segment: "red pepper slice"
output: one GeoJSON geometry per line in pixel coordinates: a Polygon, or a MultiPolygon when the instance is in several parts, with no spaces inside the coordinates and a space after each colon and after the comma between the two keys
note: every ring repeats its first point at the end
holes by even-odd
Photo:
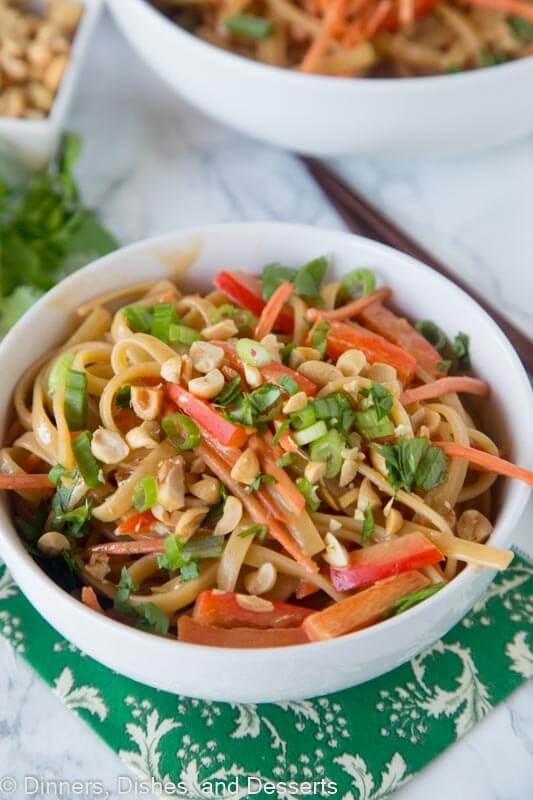
{"type": "MultiPolygon", "coordinates": [[[[247,309],[259,317],[266,304],[262,297],[261,281],[257,276],[249,275],[238,270],[224,271],[217,274],[213,280],[214,285],[223,292],[237,305],[247,309]]],[[[293,319],[289,311],[282,309],[276,320],[276,329],[290,334],[293,329],[293,319]]]]}
{"type": "Polygon", "coordinates": [[[260,369],[262,376],[268,381],[274,383],[278,383],[281,375],[285,375],[289,376],[297,382],[299,389],[305,392],[309,396],[315,396],[317,389],[317,385],[301,374],[279,362],[274,361],[260,369]]]}
{"type": "Polygon", "coordinates": [[[155,521],[155,518],[151,510],[147,510],[148,511],[134,513],[122,521],[115,530],[116,535],[128,535],[132,536],[150,530],[155,521]]]}
{"type": "Polygon", "coordinates": [[[446,370],[438,369],[437,365],[441,363],[443,359],[439,352],[407,320],[396,315],[380,303],[375,303],[361,312],[360,319],[370,329],[409,353],[415,358],[418,364],[435,377],[441,377],[446,374],[446,370]]]}
{"type": "Polygon", "coordinates": [[[261,630],[244,627],[229,629],[203,624],[183,614],[178,621],[178,635],[179,641],[202,645],[236,648],[258,648],[286,646],[303,644],[309,641],[308,637],[301,627],[266,629],[261,630]]]}
{"type": "Polygon", "coordinates": [[[210,406],[207,402],[196,397],[178,384],[167,382],[165,386],[165,391],[167,395],[182,411],[193,419],[201,429],[205,429],[223,445],[238,447],[244,444],[247,437],[246,431],[241,427],[224,418],[221,414],[210,406]]]}
{"type": "Polygon", "coordinates": [[[415,357],[386,339],[359,326],[355,326],[342,323],[333,323],[327,335],[327,354],[333,358],[338,358],[342,353],[351,348],[355,348],[363,351],[369,363],[381,362],[386,363],[396,368],[399,379],[408,384],[414,377],[417,363],[415,357]]]}
{"type": "Polygon", "coordinates": [[[201,593],[197,598],[192,617],[198,622],[225,628],[247,627],[263,629],[272,628],[292,628],[300,626],[305,618],[314,611],[310,609],[278,601],[262,601],[270,606],[263,610],[257,610],[251,607],[255,599],[248,595],[240,595],[234,592],[221,592],[217,590],[208,590],[201,593]]]}
{"type": "Polygon", "coordinates": [[[364,587],[380,580],[406,572],[441,561],[444,557],[441,551],[421,532],[416,531],[388,541],[360,549],[351,553],[349,566],[342,568],[331,568],[331,577],[334,587],[339,591],[347,591],[364,587]]]}

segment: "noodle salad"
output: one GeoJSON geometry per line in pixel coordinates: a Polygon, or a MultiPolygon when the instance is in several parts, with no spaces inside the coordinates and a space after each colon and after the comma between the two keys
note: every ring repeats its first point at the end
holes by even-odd
{"type": "Polygon", "coordinates": [[[533,473],[502,459],[497,446],[476,421],[490,385],[470,375],[469,337],[460,331],[452,340],[430,319],[412,324],[389,309],[394,294],[368,269],[355,269],[338,281],[325,283],[328,259],[320,256],[299,269],[269,263],[258,277],[231,270],[216,274],[210,294],[184,294],[170,280],[146,282],[112,292],[78,307],[78,325],[70,338],[27,371],[15,390],[14,417],[0,453],[0,487],[12,494],[15,524],[28,549],[49,575],[98,614],[181,641],[227,647],[271,647],[326,640],[356,631],[403,612],[441,590],[466,564],[505,570],[513,556],[486,543],[492,531],[492,487],[500,474],[533,484],[533,473]]]}
{"type": "Polygon", "coordinates": [[[490,66],[533,55],[533,3],[529,0],[363,0],[212,0],[153,0],[153,4],[169,15],[178,24],[211,44],[270,65],[314,73],[352,77],[405,77],[442,74],[490,66]]]}

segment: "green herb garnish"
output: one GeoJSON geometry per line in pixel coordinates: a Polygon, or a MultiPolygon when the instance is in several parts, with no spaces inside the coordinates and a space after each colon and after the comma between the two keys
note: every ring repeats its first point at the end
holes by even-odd
{"type": "Polygon", "coordinates": [[[455,337],[453,343],[453,349],[456,359],[458,371],[469,371],[471,368],[471,364],[469,350],[469,336],[463,332],[459,332],[455,337]]]}
{"type": "Polygon", "coordinates": [[[155,477],[152,475],[146,475],[137,482],[132,498],[132,506],[139,512],[143,512],[153,507],[157,501],[157,483],[155,477]]]}
{"type": "Polygon", "coordinates": [[[131,400],[131,385],[124,385],[119,388],[115,394],[114,399],[115,405],[120,408],[129,408],[131,400]]]}
{"type": "Polygon", "coordinates": [[[277,479],[273,476],[268,474],[260,474],[248,485],[247,489],[248,493],[260,490],[261,485],[271,483],[277,483],[277,479]]]}
{"type": "Polygon", "coordinates": [[[148,308],[137,304],[123,307],[121,313],[133,333],[150,333],[151,331],[154,314],[153,313],[153,308],[148,308]]]}
{"type": "Polygon", "coordinates": [[[403,489],[410,492],[416,486],[427,491],[444,482],[447,472],[447,459],[444,451],[437,447],[431,446],[426,438],[415,438],[408,440],[402,440],[394,444],[386,443],[377,448],[385,460],[389,480],[394,490],[403,489]]]}
{"type": "Polygon", "coordinates": [[[218,407],[227,407],[232,405],[239,399],[240,395],[241,377],[237,375],[226,383],[223,389],[215,396],[211,402],[218,407]]]}
{"type": "Polygon", "coordinates": [[[258,541],[263,542],[265,538],[267,533],[267,529],[266,525],[256,524],[238,533],[238,538],[247,538],[252,536],[256,537],[258,541]]]}
{"type": "Polygon", "coordinates": [[[274,29],[272,21],[252,14],[241,14],[227,18],[224,22],[225,27],[231,32],[241,37],[256,39],[264,39],[271,35],[274,29]]]}
{"type": "Polygon", "coordinates": [[[88,431],[82,431],[72,441],[72,448],[77,464],[80,473],[87,487],[94,488],[103,482],[102,467],[91,452],[91,433],[88,431]]]}
{"type": "Polygon", "coordinates": [[[16,184],[8,185],[0,181],[0,241],[2,245],[0,284],[0,335],[6,333],[23,313],[46,291],[67,274],[115,249],[117,242],[100,224],[95,214],[84,206],[72,172],[81,150],[80,140],[77,135],[70,134],[65,136],[57,159],[52,160],[46,171],[16,184]]]}
{"type": "Polygon", "coordinates": [[[87,373],[78,371],[68,368],[65,373],[65,388],[64,407],[65,417],[70,431],[77,431],[82,430],[85,426],[88,404],[87,377],[87,373]]]}
{"type": "Polygon", "coordinates": [[[299,391],[299,385],[297,381],[289,375],[282,373],[279,378],[279,385],[291,396],[295,394],[299,391]]]}
{"type": "Polygon", "coordinates": [[[446,335],[443,331],[437,324],[430,320],[422,320],[416,323],[416,329],[439,353],[444,354],[448,345],[448,340],[446,335]]]}
{"type": "Polygon", "coordinates": [[[354,270],[343,276],[341,283],[341,287],[350,299],[357,299],[370,294],[375,290],[376,282],[375,274],[371,270],[364,268],[360,268],[354,270]]]}
{"type": "Polygon", "coordinates": [[[393,406],[393,397],[390,391],[380,383],[372,382],[371,388],[362,390],[361,394],[368,399],[372,407],[375,411],[378,422],[388,416],[393,406]]]}
{"type": "Polygon", "coordinates": [[[309,507],[311,511],[316,511],[320,505],[320,499],[317,494],[317,489],[306,477],[300,477],[296,479],[296,486],[305,498],[307,506],[309,507]]]}
{"type": "Polygon", "coordinates": [[[384,619],[400,614],[408,610],[422,601],[435,594],[445,586],[445,582],[440,582],[413,593],[404,596],[395,601],[384,615],[384,619]]]}

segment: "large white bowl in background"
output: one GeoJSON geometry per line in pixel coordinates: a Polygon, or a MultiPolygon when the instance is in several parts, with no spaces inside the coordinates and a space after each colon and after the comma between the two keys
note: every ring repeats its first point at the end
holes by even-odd
{"type": "Polygon", "coordinates": [[[55,149],[63,132],[65,119],[71,102],[76,82],[80,79],[80,75],[92,34],[102,7],[103,0],[83,0],[84,10],[73,42],[67,67],[50,111],[47,117],[39,120],[11,118],[0,116],[0,153],[15,156],[31,170],[39,170],[44,168],[50,156],[55,149]]]}
{"type": "MultiPolygon", "coordinates": [[[[517,356],[497,325],[464,292],[414,259],[372,241],[344,233],[296,225],[273,223],[240,223],[207,227],[168,235],[123,248],[72,275],[38,302],[15,326],[0,345],[0,362],[3,378],[0,390],[0,419],[4,428],[10,411],[14,386],[33,361],[64,340],[78,305],[98,294],[148,278],[166,277],[181,252],[200,242],[201,251],[188,275],[187,288],[208,290],[212,276],[222,267],[255,272],[268,262],[278,261],[296,267],[320,254],[332,253],[334,276],[361,265],[375,268],[382,281],[394,288],[395,301],[411,318],[431,318],[451,335],[459,329],[469,331],[474,370],[492,384],[487,416],[488,430],[515,461],[533,467],[533,420],[530,385],[517,356]]],[[[171,641],[124,626],[91,611],[54,584],[28,555],[14,528],[5,494],[0,500],[0,552],[29,601],[60,633],[95,659],[130,677],[162,689],[202,698],[236,702],[282,701],[331,692],[371,679],[399,665],[438,639],[468,611],[492,579],[494,573],[469,567],[438,594],[404,614],[360,632],[327,642],[267,650],[237,650],[212,648],[171,641]]],[[[501,492],[501,502],[491,542],[498,547],[508,547],[530,491],[524,483],[506,481],[501,492]]]]}
{"type": "Polygon", "coordinates": [[[254,62],[208,44],[182,29],[155,9],[145,0],[108,0],[109,6],[120,28],[147,64],[173,89],[200,109],[224,123],[258,139],[302,153],[327,156],[355,153],[381,154],[400,157],[426,155],[438,156],[476,150],[514,140],[533,131],[533,104],[527,101],[533,87],[533,57],[490,68],[435,77],[396,79],[353,79],[303,74],[254,62]]]}

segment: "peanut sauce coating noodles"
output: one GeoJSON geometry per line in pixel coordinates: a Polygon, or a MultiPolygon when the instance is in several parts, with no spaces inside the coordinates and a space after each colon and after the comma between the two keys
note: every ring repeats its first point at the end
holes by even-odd
{"type": "Polygon", "coordinates": [[[533,55],[533,0],[371,0],[151,0],[154,5],[179,25],[208,43],[266,64],[311,73],[349,77],[406,77],[445,74],[491,66],[533,55]]]}
{"type": "Polygon", "coordinates": [[[501,458],[496,443],[477,426],[477,412],[490,390],[486,382],[470,376],[469,337],[460,331],[451,339],[431,320],[409,323],[388,309],[393,292],[368,269],[356,269],[335,283],[326,283],[327,258],[319,257],[298,269],[270,263],[258,277],[231,270],[216,274],[212,293],[185,295],[169,281],[138,284],[96,299],[78,309],[78,327],[69,339],[27,371],[15,390],[14,412],[0,460],[0,488],[11,491],[15,523],[30,552],[55,580],[97,613],[131,625],[189,642],[232,647],[264,647],[300,644],[345,635],[405,611],[442,589],[467,564],[504,570],[513,556],[486,543],[492,531],[491,491],[499,475],[533,483],[533,473],[501,458]]]}

